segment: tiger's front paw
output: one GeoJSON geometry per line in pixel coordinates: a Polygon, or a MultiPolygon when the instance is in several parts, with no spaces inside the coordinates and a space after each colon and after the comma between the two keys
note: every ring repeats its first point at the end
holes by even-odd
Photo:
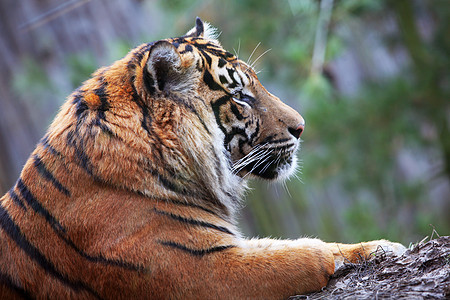
{"type": "Polygon", "coordinates": [[[384,240],[379,240],[381,241],[376,241],[374,242],[379,242],[376,249],[375,253],[383,253],[387,255],[397,256],[401,256],[402,255],[406,252],[407,248],[401,244],[384,240]]]}
{"type": "Polygon", "coordinates": [[[365,242],[357,244],[329,244],[331,247],[334,255],[335,263],[335,271],[346,263],[356,263],[373,258],[377,254],[381,254],[389,256],[401,256],[408,249],[399,243],[396,243],[385,240],[377,240],[375,241],[365,242]]]}

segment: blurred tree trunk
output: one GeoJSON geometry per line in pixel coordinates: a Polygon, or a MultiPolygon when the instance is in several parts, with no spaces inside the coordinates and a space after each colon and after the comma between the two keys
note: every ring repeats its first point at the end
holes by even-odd
{"type": "Polygon", "coordinates": [[[34,128],[27,110],[25,106],[15,98],[12,89],[12,78],[14,73],[20,66],[20,58],[30,47],[31,40],[24,38],[24,36],[18,33],[18,22],[23,19],[22,5],[13,0],[0,1],[0,34],[1,38],[0,51],[0,68],[2,71],[0,78],[0,196],[12,185],[21,169],[26,158],[32,150],[37,139],[37,132],[34,128]]]}

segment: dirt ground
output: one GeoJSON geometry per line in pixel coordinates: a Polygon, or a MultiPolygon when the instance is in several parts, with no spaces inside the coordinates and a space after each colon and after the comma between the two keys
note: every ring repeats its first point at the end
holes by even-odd
{"type": "Polygon", "coordinates": [[[337,270],[327,286],[320,292],[299,296],[290,297],[289,300],[308,299],[450,299],[450,236],[443,236],[425,243],[420,243],[400,257],[390,257],[385,253],[376,253],[373,259],[357,264],[348,264],[337,270]]]}

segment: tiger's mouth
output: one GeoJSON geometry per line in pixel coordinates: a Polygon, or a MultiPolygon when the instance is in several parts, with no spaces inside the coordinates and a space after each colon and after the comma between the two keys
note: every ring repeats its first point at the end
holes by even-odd
{"type": "Polygon", "coordinates": [[[234,163],[232,168],[234,173],[242,177],[245,177],[249,175],[268,180],[274,180],[289,177],[295,170],[297,162],[296,154],[298,147],[298,142],[296,141],[283,146],[277,145],[272,145],[268,144],[255,146],[248,154],[234,163]]]}

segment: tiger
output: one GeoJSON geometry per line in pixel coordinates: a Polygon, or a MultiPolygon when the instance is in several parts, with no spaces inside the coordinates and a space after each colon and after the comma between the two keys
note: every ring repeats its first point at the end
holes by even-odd
{"type": "Polygon", "coordinates": [[[108,67],[102,67],[69,96],[30,156],[14,186],[0,200],[0,299],[55,299],[281,299],[318,290],[326,286],[331,275],[346,262],[356,263],[380,248],[400,256],[406,249],[400,244],[382,240],[353,244],[326,243],[318,239],[304,238],[289,240],[244,237],[238,228],[236,219],[249,179],[282,180],[293,174],[296,167],[296,154],[305,123],[302,116],[264,88],[252,67],[222,47],[212,26],[197,17],[194,28],[181,37],[164,39],[139,46],[108,67]]]}

